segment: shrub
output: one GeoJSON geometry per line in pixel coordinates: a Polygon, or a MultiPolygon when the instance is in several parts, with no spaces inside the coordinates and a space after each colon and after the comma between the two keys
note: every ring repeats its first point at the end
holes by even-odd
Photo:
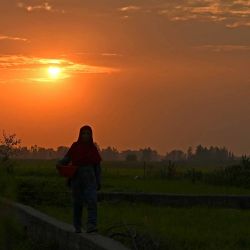
{"type": "Polygon", "coordinates": [[[186,169],[188,170],[184,173],[184,177],[189,178],[187,179],[191,179],[192,183],[196,183],[194,182],[198,181],[202,180],[203,176],[203,175],[202,171],[198,170],[194,169],[196,168],[192,168],[190,169],[186,169]]]}
{"type": "Polygon", "coordinates": [[[70,194],[64,182],[60,179],[56,178],[52,178],[30,177],[16,177],[17,195],[17,200],[26,204],[33,205],[45,205],[68,206],[70,203],[70,194]]]}
{"type": "Polygon", "coordinates": [[[242,156],[242,159],[240,163],[241,164],[228,166],[224,168],[217,170],[212,171],[214,172],[208,173],[207,172],[206,176],[205,180],[207,183],[219,185],[226,185],[242,187],[246,188],[250,188],[250,160],[246,156],[242,156]]]}

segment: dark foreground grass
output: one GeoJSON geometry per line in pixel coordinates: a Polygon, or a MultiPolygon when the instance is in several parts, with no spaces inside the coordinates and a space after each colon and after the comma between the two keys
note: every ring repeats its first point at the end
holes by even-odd
{"type": "MultiPolygon", "coordinates": [[[[0,201],[0,250],[57,250],[54,245],[50,242],[42,242],[34,241],[28,237],[25,231],[23,226],[20,222],[18,217],[14,210],[8,205],[0,201]]],[[[0,167],[0,196],[7,197],[13,200],[17,200],[16,189],[15,181],[13,176],[7,174],[0,167]]]]}
{"type": "MultiPolygon", "coordinates": [[[[120,232],[124,229],[126,223],[131,230],[136,229],[139,234],[146,234],[151,237],[154,241],[160,243],[159,249],[182,250],[219,250],[233,250],[250,249],[250,211],[246,210],[215,208],[207,208],[198,206],[190,208],[175,208],[147,205],[141,203],[115,202],[117,203],[105,202],[98,203],[98,210],[99,230],[101,234],[108,236],[108,229],[116,224],[124,226],[115,228],[113,231],[120,232]]],[[[37,209],[66,222],[71,223],[72,219],[72,209],[52,206],[36,206],[37,209]]],[[[126,244],[131,247],[133,243],[120,238],[126,244]]],[[[86,222],[86,210],[84,210],[83,217],[83,222],[86,222]]]]}

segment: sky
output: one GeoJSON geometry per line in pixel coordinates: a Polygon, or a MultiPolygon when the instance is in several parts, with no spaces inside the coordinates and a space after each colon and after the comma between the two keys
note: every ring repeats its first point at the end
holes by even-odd
{"type": "Polygon", "coordinates": [[[94,140],[101,148],[114,147],[119,150],[134,149],[149,147],[163,154],[177,148],[186,151],[189,146],[195,147],[199,144],[206,146],[225,146],[236,154],[250,154],[250,0],[129,0],[19,0],[1,0],[0,5],[0,130],[10,134],[15,133],[22,141],[23,146],[35,145],[46,147],[70,146],[77,138],[80,127],[87,124],[92,127],[94,140]]]}

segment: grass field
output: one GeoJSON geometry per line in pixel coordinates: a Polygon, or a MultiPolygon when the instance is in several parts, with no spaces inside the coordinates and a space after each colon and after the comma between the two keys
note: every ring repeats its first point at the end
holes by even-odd
{"type": "MultiPolygon", "coordinates": [[[[136,232],[141,245],[139,249],[184,250],[213,249],[228,250],[249,249],[250,241],[250,211],[244,210],[202,207],[198,206],[186,208],[173,208],[161,206],[156,206],[138,203],[102,201],[98,203],[98,222],[100,233],[109,236],[113,233],[120,234],[116,239],[131,247],[133,243],[130,237],[125,237],[126,234],[136,232]]],[[[55,160],[18,160],[12,175],[0,175],[0,181],[1,193],[18,201],[32,206],[61,220],[71,223],[72,215],[70,190],[66,185],[65,179],[59,176],[55,168],[55,160]]],[[[193,182],[186,178],[162,178],[159,174],[160,166],[149,167],[144,178],[135,179],[135,176],[144,176],[144,170],[142,165],[137,164],[130,166],[127,162],[119,163],[103,162],[102,167],[102,191],[134,191],[187,194],[250,194],[250,189],[231,186],[215,185],[210,185],[200,181],[193,182]]],[[[196,168],[202,171],[208,172],[212,170],[207,167],[196,168]]],[[[83,222],[86,221],[86,210],[83,215],[83,222]]],[[[186,170],[178,166],[178,172],[186,170]]]]}
{"type": "MultiPolygon", "coordinates": [[[[145,178],[141,178],[135,179],[135,176],[144,176],[144,171],[142,163],[134,163],[130,166],[128,162],[104,162],[102,165],[102,191],[124,191],[147,192],[172,193],[187,194],[187,193],[194,194],[250,194],[250,189],[240,187],[217,185],[211,185],[198,180],[194,183],[189,179],[178,179],[161,178],[158,172],[161,167],[159,163],[152,163],[151,168],[149,166],[145,178]]],[[[54,190],[65,192],[65,180],[57,174],[55,167],[55,160],[24,160],[19,161],[15,169],[15,175],[26,179],[27,182],[37,182],[42,181],[47,183],[47,185],[52,186],[54,190]]],[[[211,168],[201,166],[199,170],[206,172],[210,171],[215,168],[211,168]]],[[[185,171],[184,167],[179,167],[176,171],[185,171]]]]}

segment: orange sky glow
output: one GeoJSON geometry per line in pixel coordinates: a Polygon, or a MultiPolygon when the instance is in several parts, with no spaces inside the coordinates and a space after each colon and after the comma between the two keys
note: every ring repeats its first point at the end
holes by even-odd
{"type": "Polygon", "coordinates": [[[215,0],[206,1],[192,0],[155,1],[145,0],[126,1],[118,0],[101,1],[61,0],[11,0],[1,1],[0,34],[0,130],[16,134],[22,141],[23,146],[36,145],[46,147],[70,146],[77,138],[80,127],[87,124],[93,127],[94,139],[101,148],[109,146],[115,147],[119,150],[144,148],[149,146],[162,154],[177,148],[186,151],[189,146],[203,145],[225,146],[237,154],[250,154],[250,70],[250,0],[219,1],[215,0]]]}

